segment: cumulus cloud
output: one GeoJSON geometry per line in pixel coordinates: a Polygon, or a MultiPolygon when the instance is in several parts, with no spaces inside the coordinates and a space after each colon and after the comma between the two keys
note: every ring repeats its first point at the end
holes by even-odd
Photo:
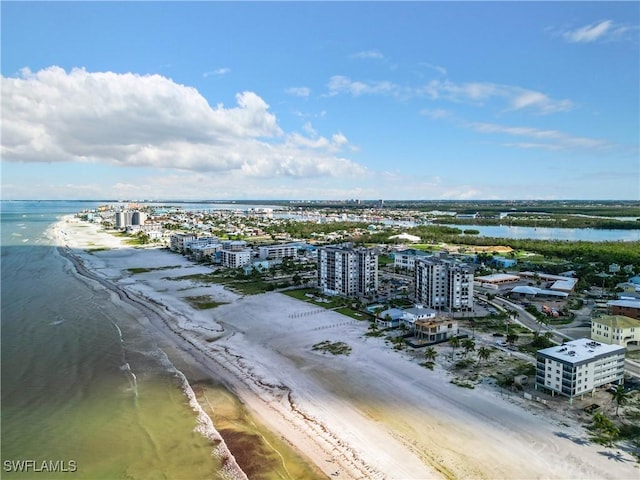
{"type": "Polygon", "coordinates": [[[575,29],[562,32],[562,37],[566,40],[572,43],[589,43],[599,41],[606,41],[617,40],[623,38],[625,34],[631,31],[633,28],[627,25],[617,24],[611,20],[602,20],[602,21],[580,27],[575,29]]]}
{"type": "Polygon", "coordinates": [[[343,144],[335,139],[309,138],[299,134],[283,132],[266,102],[254,92],[237,93],[235,107],[226,107],[221,103],[212,108],[205,98],[194,88],[178,84],[160,75],[121,74],[110,72],[88,72],[84,69],[74,69],[68,72],[58,67],[51,67],[34,73],[25,68],[18,77],[2,77],[2,110],[3,114],[1,155],[4,161],[21,162],[97,162],[126,166],[173,168],[204,172],[220,172],[237,171],[257,177],[279,176],[284,175],[296,177],[336,175],[361,175],[365,168],[347,159],[337,156],[343,144]]]}

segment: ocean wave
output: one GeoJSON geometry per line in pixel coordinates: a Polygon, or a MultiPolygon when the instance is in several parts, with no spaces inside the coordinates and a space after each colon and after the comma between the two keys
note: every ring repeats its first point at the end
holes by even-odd
{"type": "Polygon", "coordinates": [[[176,368],[164,352],[160,350],[162,354],[162,362],[169,371],[173,372],[180,381],[181,387],[188,400],[191,407],[197,414],[197,424],[195,431],[199,433],[216,445],[211,454],[222,460],[222,467],[221,476],[227,480],[248,480],[248,478],[237,463],[234,456],[228,448],[224,440],[215,427],[212,420],[199,403],[193,390],[186,377],[181,371],[176,368]]]}

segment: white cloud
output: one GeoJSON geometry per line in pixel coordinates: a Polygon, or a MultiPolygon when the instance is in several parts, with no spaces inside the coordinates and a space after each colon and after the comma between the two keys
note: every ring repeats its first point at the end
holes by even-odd
{"type": "Polygon", "coordinates": [[[420,62],[418,65],[423,66],[436,71],[442,75],[446,75],[448,71],[444,67],[426,62],[420,62]]]}
{"type": "Polygon", "coordinates": [[[568,30],[561,33],[562,37],[566,40],[572,43],[589,43],[599,41],[610,41],[623,39],[627,33],[637,29],[637,27],[632,27],[628,25],[618,24],[610,20],[602,20],[602,21],[577,28],[572,30],[568,30]]]}
{"type": "Polygon", "coordinates": [[[291,87],[284,90],[289,94],[294,96],[303,97],[309,97],[309,96],[311,92],[310,88],[306,87],[291,87]]]}
{"type": "Polygon", "coordinates": [[[380,95],[406,99],[425,97],[434,100],[445,100],[482,106],[490,101],[501,100],[505,105],[504,109],[508,111],[527,110],[539,114],[547,114],[571,110],[574,106],[570,99],[554,99],[543,93],[516,86],[498,84],[487,82],[454,83],[448,80],[443,81],[433,80],[424,85],[413,87],[401,86],[389,81],[357,81],[345,76],[337,75],[330,78],[328,85],[329,96],[335,96],[341,94],[349,94],[356,97],[363,95],[380,95]]]}
{"type": "Polygon", "coordinates": [[[329,96],[334,96],[339,94],[346,93],[356,96],[368,94],[369,95],[396,95],[399,91],[399,87],[391,82],[386,81],[370,82],[352,81],[349,77],[337,75],[330,78],[328,85],[329,91],[329,96]]]}
{"type": "Polygon", "coordinates": [[[368,59],[384,59],[384,55],[379,51],[374,49],[373,50],[361,51],[356,53],[352,55],[353,58],[368,59]]]}
{"type": "Polygon", "coordinates": [[[529,149],[563,150],[576,149],[602,149],[611,146],[604,140],[590,138],[573,136],[557,130],[546,130],[527,127],[514,127],[488,123],[481,123],[477,122],[468,124],[468,127],[479,133],[494,134],[503,134],[534,139],[539,141],[535,142],[524,142],[506,143],[505,146],[515,147],[529,149]]]}
{"type": "Polygon", "coordinates": [[[26,69],[16,78],[2,77],[2,134],[1,159],[12,162],[98,162],[112,165],[169,168],[207,172],[223,172],[236,171],[257,177],[282,176],[304,177],[342,175],[361,175],[365,168],[336,154],[345,146],[341,141],[319,137],[310,139],[299,134],[283,132],[266,102],[252,91],[236,94],[237,106],[227,107],[219,103],[214,109],[195,88],[181,85],[159,75],[118,74],[110,72],[88,72],[81,68],[68,72],[58,67],[51,67],[34,73],[26,69]]]}
{"type": "Polygon", "coordinates": [[[221,76],[230,73],[230,68],[224,67],[223,68],[219,68],[215,70],[206,72],[203,75],[203,77],[216,76],[221,76]]]}

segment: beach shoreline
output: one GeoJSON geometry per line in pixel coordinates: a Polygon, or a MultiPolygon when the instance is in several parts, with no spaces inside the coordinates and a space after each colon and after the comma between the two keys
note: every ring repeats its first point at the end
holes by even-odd
{"type": "Polygon", "coordinates": [[[153,327],[165,337],[164,349],[174,352],[169,356],[192,374],[188,382],[198,388],[210,378],[226,386],[264,427],[300,453],[324,475],[347,478],[631,478],[639,473],[632,463],[613,463],[597,451],[604,447],[576,443],[557,434],[562,431],[571,438],[587,438],[579,424],[560,424],[553,418],[501,399],[494,390],[479,388],[471,392],[450,384],[443,370],[428,371],[385,345],[383,339],[365,338],[366,324],[277,293],[241,297],[217,285],[202,285],[179,277],[208,270],[166,250],[133,248],[95,226],[66,216],[51,229],[51,237],[94,276],[99,277],[127,296],[152,318],[153,327]],[[349,356],[332,356],[312,351],[312,345],[325,340],[347,342],[353,351],[349,356]],[[223,304],[211,310],[196,310],[183,299],[186,295],[209,295],[223,304]],[[132,274],[130,268],[146,268],[144,273],[132,274]]]}

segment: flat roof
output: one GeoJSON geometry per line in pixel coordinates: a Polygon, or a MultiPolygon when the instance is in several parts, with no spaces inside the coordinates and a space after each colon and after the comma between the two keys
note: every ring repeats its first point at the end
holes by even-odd
{"type": "Polygon", "coordinates": [[[640,320],[633,319],[633,318],[621,315],[604,315],[601,317],[592,319],[592,322],[608,326],[612,328],[622,328],[624,329],[629,328],[640,327],[640,320]]]}
{"type": "Polygon", "coordinates": [[[617,353],[622,353],[626,351],[626,348],[618,345],[610,345],[597,342],[587,338],[580,338],[582,339],[573,340],[560,346],[555,346],[539,350],[537,354],[560,362],[572,364],[578,364],[587,363],[598,358],[617,353]]]}
{"type": "Polygon", "coordinates": [[[501,273],[492,274],[488,275],[475,277],[475,280],[488,283],[496,282],[500,282],[519,281],[520,277],[516,275],[505,274],[501,273]]]}

